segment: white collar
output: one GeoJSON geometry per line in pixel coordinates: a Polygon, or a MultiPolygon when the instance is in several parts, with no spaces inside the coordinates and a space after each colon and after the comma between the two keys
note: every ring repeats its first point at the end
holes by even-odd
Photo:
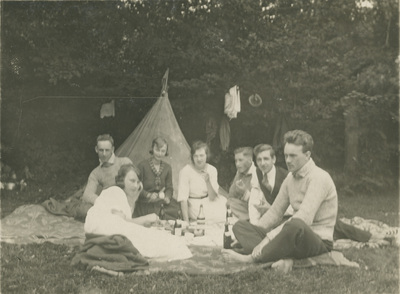
{"type": "MultiPolygon", "coordinates": [[[[276,168],[274,164],[273,166],[269,172],[268,171],[267,175],[269,179],[271,178],[275,178],[276,174],[276,168]]],[[[263,174],[263,178],[265,176],[264,172],[263,174]]]]}
{"type": "Polygon", "coordinates": [[[249,168],[245,173],[241,173],[238,171],[236,172],[241,174],[244,175],[252,175],[256,174],[256,167],[253,161],[251,165],[249,168]]]}
{"type": "MultiPolygon", "coordinates": [[[[111,157],[110,157],[108,161],[107,160],[107,163],[114,164],[115,160],[115,156],[116,157],[114,153],[113,153],[111,157]]],[[[100,166],[105,163],[106,163],[106,162],[102,162],[99,158],[100,166]]]]}

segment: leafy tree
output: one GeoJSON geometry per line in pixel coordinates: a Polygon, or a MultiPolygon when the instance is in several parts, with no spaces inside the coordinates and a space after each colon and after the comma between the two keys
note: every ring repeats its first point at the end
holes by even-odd
{"type": "MultiPolygon", "coordinates": [[[[155,97],[159,95],[161,78],[166,68],[170,68],[170,97],[175,113],[188,140],[205,137],[203,126],[209,115],[220,119],[223,112],[223,97],[228,88],[236,84],[240,86],[242,99],[242,110],[237,119],[231,121],[232,135],[232,146],[272,142],[280,118],[284,116],[292,127],[304,128],[316,137],[315,157],[325,166],[344,166],[353,174],[373,175],[395,170],[388,167],[398,155],[393,147],[397,142],[397,122],[398,76],[398,2],[393,0],[369,1],[369,7],[362,6],[360,1],[344,0],[331,1],[313,0],[266,0],[258,1],[236,0],[163,0],[133,1],[128,0],[119,2],[3,2],[2,69],[3,118],[10,127],[3,134],[3,140],[10,141],[12,130],[19,127],[19,116],[23,102],[38,96],[52,95],[81,96],[138,96],[155,97]],[[247,97],[257,92],[263,99],[263,104],[255,109],[247,104],[247,97]],[[384,139],[383,150],[378,151],[378,144],[367,143],[369,138],[384,139]],[[353,133],[346,114],[350,112],[358,125],[353,133]],[[348,97],[355,97],[354,110],[349,110],[348,97]],[[347,138],[356,138],[351,145],[347,138]]],[[[117,100],[122,114],[114,128],[122,140],[151,106],[152,100],[125,100],[117,100]]],[[[93,117],[100,100],[91,100],[92,107],[93,117]]]]}

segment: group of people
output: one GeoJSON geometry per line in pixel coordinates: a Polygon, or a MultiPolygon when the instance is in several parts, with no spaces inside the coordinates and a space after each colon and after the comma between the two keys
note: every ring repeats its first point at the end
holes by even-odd
{"type": "Polygon", "coordinates": [[[276,158],[274,149],[268,144],[257,145],[254,149],[250,147],[241,147],[234,151],[237,172],[230,187],[227,197],[220,195],[219,190],[217,169],[208,163],[209,149],[208,145],[201,141],[194,142],[191,149],[191,161],[179,172],[179,183],[177,196],[173,196],[172,173],[171,166],[162,159],[168,154],[168,144],[165,138],[155,138],[152,143],[149,158],[135,165],[127,158],[114,156],[114,141],[110,135],[100,135],[97,139],[96,150],[100,163],[90,174],[82,199],[89,208],[85,222],[85,233],[106,235],[121,234],[127,237],[144,257],[164,257],[168,259],[178,259],[191,257],[190,251],[181,239],[164,232],[147,228],[159,220],[160,207],[164,205],[167,218],[176,219],[180,214],[185,222],[189,222],[196,219],[201,204],[204,208],[204,215],[208,222],[225,222],[226,208],[228,204],[237,220],[233,227],[234,239],[231,250],[224,250],[223,254],[228,258],[246,262],[275,262],[274,267],[287,272],[293,264],[293,259],[297,259],[315,256],[332,250],[334,238],[348,238],[365,242],[374,237],[369,233],[343,223],[337,220],[338,199],[336,190],[333,180],[327,172],[316,166],[311,156],[313,140],[310,134],[300,130],[294,130],[286,133],[284,137],[284,154],[288,171],[275,165],[276,158]]]}

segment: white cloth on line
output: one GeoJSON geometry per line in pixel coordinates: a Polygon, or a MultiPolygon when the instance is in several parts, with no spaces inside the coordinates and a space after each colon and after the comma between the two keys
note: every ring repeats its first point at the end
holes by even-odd
{"type": "Polygon", "coordinates": [[[115,117],[115,102],[113,99],[112,101],[108,103],[104,103],[101,107],[100,114],[100,118],[109,117],[115,117]]]}
{"type": "Polygon", "coordinates": [[[230,92],[225,94],[225,99],[224,112],[229,118],[230,119],[235,118],[237,117],[237,113],[241,111],[241,107],[240,96],[239,86],[236,85],[228,90],[230,92]]]}

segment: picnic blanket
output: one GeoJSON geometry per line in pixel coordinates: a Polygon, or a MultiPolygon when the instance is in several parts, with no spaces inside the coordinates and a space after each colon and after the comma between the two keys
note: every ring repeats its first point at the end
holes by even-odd
{"type": "Polygon", "coordinates": [[[84,226],[82,222],[77,221],[70,217],[66,216],[58,216],[50,213],[41,205],[24,205],[19,207],[12,213],[1,220],[1,241],[11,243],[21,244],[51,242],[57,244],[64,244],[73,246],[83,244],[85,239],[84,226]]]}
{"type": "Polygon", "coordinates": [[[335,240],[334,245],[334,250],[341,250],[351,248],[378,248],[387,246],[391,245],[398,246],[400,245],[400,241],[399,228],[395,227],[391,227],[384,223],[380,221],[374,220],[367,220],[357,216],[351,219],[347,218],[341,218],[340,220],[345,223],[352,225],[358,228],[369,232],[373,234],[381,233],[387,236],[387,238],[374,240],[372,239],[367,242],[358,242],[353,240],[345,239],[341,239],[335,240]]]}
{"type": "Polygon", "coordinates": [[[46,210],[55,215],[63,215],[71,217],[79,221],[84,222],[87,212],[92,206],[92,204],[82,201],[82,197],[84,189],[85,188],[81,188],[66,200],[60,201],[50,197],[49,199],[44,201],[42,205],[46,210]]]}
{"type": "MultiPolygon", "coordinates": [[[[51,242],[57,244],[64,244],[72,246],[80,245],[84,244],[85,238],[83,223],[66,216],[57,216],[48,212],[42,205],[24,205],[19,207],[11,214],[1,220],[1,242],[21,244],[51,242]]],[[[211,238],[194,238],[190,243],[190,248],[194,256],[190,259],[180,261],[166,262],[159,262],[156,260],[149,260],[150,267],[142,273],[161,271],[183,271],[189,273],[216,273],[223,274],[232,273],[253,268],[264,268],[270,266],[270,264],[258,264],[246,265],[224,260],[221,253],[222,235],[222,227],[220,232],[216,226],[209,231],[211,238]]],[[[300,267],[330,264],[337,265],[357,266],[348,260],[340,252],[334,251],[324,256],[320,256],[297,261],[295,262],[294,267],[300,267]]],[[[344,221],[351,221],[354,225],[371,230],[381,230],[388,231],[397,229],[380,222],[372,220],[366,220],[359,217],[348,220],[342,219],[344,221]]],[[[334,249],[354,247],[358,248],[367,247],[375,247],[376,244],[363,244],[348,242],[344,243],[340,240],[334,241],[334,249]]],[[[389,244],[384,244],[381,246],[386,246],[389,244]]]]}
{"type": "MultiPolygon", "coordinates": [[[[271,267],[274,262],[255,264],[245,264],[229,259],[225,259],[221,252],[221,247],[193,245],[189,246],[193,256],[192,258],[183,260],[176,260],[168,262],[155,259],[147,260],[143,257],[140,254],[127,238],[121,235],[114,235],[110,236],[87,236],[85,243],[71,261],[71,265],[76,266],[82,263],[89,270],[94,270],[114,276],[119,276],[123,273],[132,272],[141,275],[159,272],[183,272],[187,274],[230,274],[239,272],[271,267]]],[[[329,253],[310,258],[299,260],[295,260],[293,267],[297,268],[302,267],[309,267],[319,265],[327,265],[359,267],[357,263],[351,262],[343,256],[342,252],[334,251],[329,253]]]]}
{"type": "MultiPolygon", "coordinates": [[[[120,262],[116,266],[109,262],[105,263],[104,261],[90,258],[89,263],[85,261],[81,263],[87,264],[87,268],[93,270],[114,276],[120,276],[124,273],[131,272],[135,275],[146,275],[159,272],[175,272],[184,273],[190,275],[226,275],[246,271],[246,272],[270,267],[274,262],[262,263],[242,263],[228,259],[227,261],[221,253],[221,248],[216,247],[191,245],[189,247],[193,254],[193,258],[182,260],[176,260],[168,262],[163,262],[155,260],[149,260],[149,266],[138,267],[133,270],[118,270],[117,267],[122,266],[120,262]]],[[[309,258],[294,261],[293,268],[299,268],[310,267],[320,265],[340,266],[359,267],[358,263],[349,261],[341,252],[333,251],[332,252],[309,258]]],[[[81,258],[77,255],[73,260],[72,265],[77,265],[81,258]]]]}
{"type": "Polygon", "coordinates": [[[98,235],[86,235],[86,241],[79,251],[73,258],[70,265],[75,265],[82,264],[91,269],[96,266],[102,268],[113,271],[124,272],[131,272],[139,270],[147,269],[149,264],[148,262],[139,252],[125,236],[121,235],[102,236],[98,235]]]}

